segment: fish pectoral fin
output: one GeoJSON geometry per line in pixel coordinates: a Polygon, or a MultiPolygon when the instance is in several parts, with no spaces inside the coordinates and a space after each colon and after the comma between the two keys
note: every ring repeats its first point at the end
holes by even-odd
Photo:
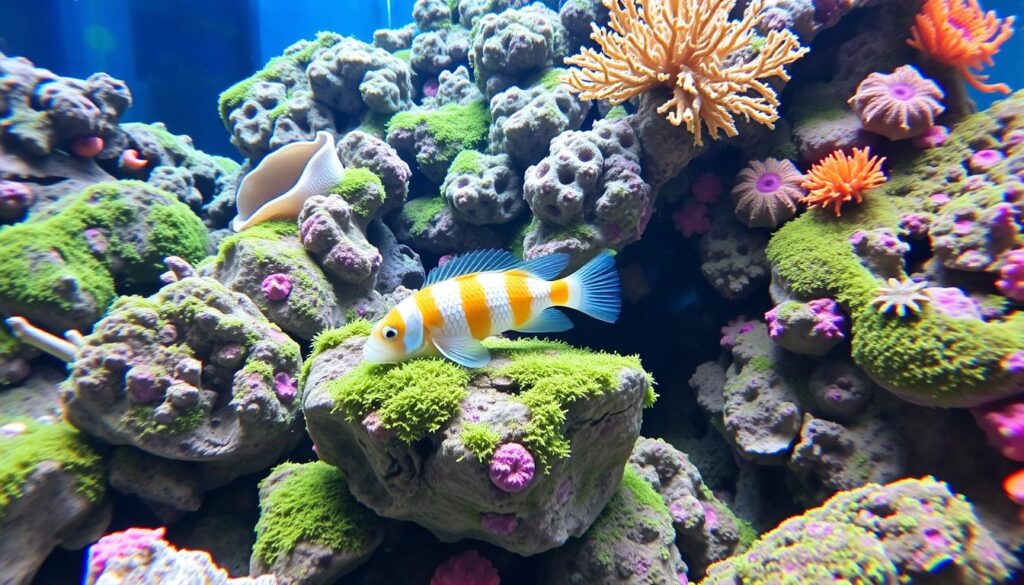
{"type": "Polygon", "coordinates": [[[446,358],[468,368],[479,368],[487,364],[490,360],[490,353],[477,339],[468,338],[434,338],[433,342],[438,351],[446,358]]]}
{"type": "Polygon", "coordinates": [[[567,331],[573,327],[573,324],[565,314],[556,308],[552,307],[542,311],[535,317],[512,330],[524,333],[550,333],[567,331]]]}

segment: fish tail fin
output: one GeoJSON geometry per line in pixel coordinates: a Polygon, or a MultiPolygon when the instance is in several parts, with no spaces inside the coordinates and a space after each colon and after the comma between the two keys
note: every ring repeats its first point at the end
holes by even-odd
{"type": "Polygon", "coordinates": [[[580,311],[589,316],[602,321],[612,323],[617,320],[621,306],[619,274],[616,269],[614,258],[611,252],[603,251],[576,272],[562,280],[568,287],[568,297],[564,305],[580,311]]]}

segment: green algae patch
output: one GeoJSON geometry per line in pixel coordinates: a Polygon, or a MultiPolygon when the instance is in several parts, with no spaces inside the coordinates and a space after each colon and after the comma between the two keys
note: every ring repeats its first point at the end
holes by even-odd
{"type": "Polygon", "coordinates": [[[102,454],[83,434],[66,422],[49,425],[27,418],[17,419],[0,419],[0,424],[17,423],[26,425],[26,430],[17,436],[9,438],[0,438],[0,520],[12,502],[23,495],[22,489],[29,477],[43,462],[58,462],[62,469],[74,477],[76,492],[91,502],[98,502],[105,495],[104,465],[102,454]]]}
{"type": "Polygon", "coordinates": [[[501,441],[501,435],[485,423],[465,423],[462,427],[460,435],[460,439],[466,449],[475,456],[478,461],[485,461],[491,457],[501,441]]]}
{"type": "Polygon", "coordinates": [[[446,206],[445,200],[440,196],[419,198],[407,202],[403,207],[400,213],[402,218],[409,226],[409,231],[413,236],[418,237],[425,235],[431,224],[441,213],[446,206]]]}
{"type": "Polygon", "coordinates": [[[126,425],[134,429],[141,438],[152,436],[177,436],[196,429],[201,425],[207,414],[203,408],[196,407],[179,416],[169,423],[160,422],[154,419],[155,407],[148,405],[134,404],[124,413],[123,420],[126,425]]]}
{"type": "MultiPolygon", "coordinates": [[[[485,344],[488,348],[505,354],[511,361],[507,364],[494,368],[494,375],[507,377],[519,384],[520,392],[513,398],[529,408],[530,416],[523,433],[522,441],[534,457],[539,469],[547,474],[553,462],[570,456],[570,445],[563,433],[568,406],[576,401],[600,395],[619,388],[619,376],[624,368],[644,372],[638,357],[602,353],[574,348],[564,343],[537,339],[493,340],[485,344]]],[[[648,384],[643,406],[648,407],[653,405],[657,397],[653,389],[654,379],[646,373],[648,384]]]]}
{"type": "Polygon", "coordinates": [[[286,237],[298,237],[299,229],[296,221],[284,220],[274,220],[255,225],[241,232],[235,233],[223,239],[218,246],[215,263],[220,266],[225,260],[226,255],[242,240],[249,239],[277,240],[286,237]]]}
{"type": "Polygon", "coordinates": [[[437,110],[415,111],[406,111],[395,114],[387,124],[387,130],[389,135],[396,130],[413,130],[422,125],[437,144],[439,152],[435,157],[440,160],[452,161],[462,150],[478,150],[485,146],[491,120],[488,105],[482,101],[466,104],[448,104],[437,110]]]}
{"type": "Polygon", "coordinates": [[[360,216],[367,218],[373,214],[383,201],[385,192],[383,183],[377,175],[368,169],[359,167],[346,169],[340,182],[329,189],[329,193],[339,196],[352,206],[353,210],[360,216]],[[369,199],[366,195],[376,195],[376,199],[369,199]]]}
{"type": "Polygon", "coordinates": [[[378,364],[362,363],[353,370],[328,385],[328,391],[334,400],[336,410],[342,411],[350,422],[357,422],[370,413],[377,412],[383,427],[394,433],[397,438],[408,443],[414,442],[439,429],[458,412],[459,404],[466,394],[470,371],[452,362],[437,358],[421,358],[398,364],[378,364]]]}
{"type": "Polygon", "coordinates": [[[58,291],[65,290],[67,279],[71,278],[81,292],[93,299],[98,307],[104,308],[115,298],[117,288],[112,270],[117,263],[124,286],[129,287],[152,281],[163,271],[162,260],[168,256],[180,256],[191,262],[199,262],[207,253],[208,235],[200,219],[171,194],[138,181],[119,181],[92,185],[77,195],[69,197],[56,213],[0,229],[0,299],[3,303],[19,306],[46,306],[64,310],[72,309],[72,302],[58,291]]]}
{"type": "Polygon", "coordinates": [[[448,174],[453,175],[463,174],[478,175],[484,171],[481,162],[482,153],[474,150],[464,150],[458,154],[449,167],[448,174]]]}
{"type": "Polygon", "coordinates": [[[262,69],[251,76],[231,86],[220,94],[218,100],[218,110],[221,118],[226,126],[229,122],[228,118],[231,111],[240,106],[242,102],[250,97],[254,85],[260,81],[282,81],[289,73],[305,68],[311,61],[313,56],[317,50],[332,46],[343,38],[336,33],[320,31],[312,41],[302,41],[286,49],[283,55],[270,59],[262,69]]]}
{"type": "Polygon", "coordinates": [[[301,370],[299,381],[299,388],[303,385],[309,373],[314,359],[324,352],[340,345],[352,337],[364,337],[369,336],[372,330],[372,325],[369,321],[362,319],[355,319],[340,328],[324,330],[317,334],[312,340],[310,353],[301,370]]]}
{"type": "MultiPolygon", "coordinates": [[[[661,496],[634,470],[627,465],[620,484],[610,500],[583,538],[597,544],[595,550],[595,558],[599,564],[610,569],[614,564],[614,555],[616,549],[630,542],[629,533],[641,528],[647,533],[660,535],[667,540],[664,544],[670,544],[675,533],[670,513],[661,496]]],[[[661,555],[666,558],[670,553],[666,548],[661,555]]]]}
{"type": "Polygon", "coordinates": [[[270,493],[260,500],[261,514],[256,527],[256,539],[252,553],[268,565],[272,565],[279,557],[292,551],[299,542],[306,542],[322,545],[336,551],[356,551],[365,547],[370,541],[379,525],[379,519],[369,510],[357,502],[350,492],[343,476],[338,469],[324,462],[315,462],[306,464],[287,463],[277,466],[260,485],[261,490],[266,489],[267,482],[282,474],[287,474],[270,493]]]}

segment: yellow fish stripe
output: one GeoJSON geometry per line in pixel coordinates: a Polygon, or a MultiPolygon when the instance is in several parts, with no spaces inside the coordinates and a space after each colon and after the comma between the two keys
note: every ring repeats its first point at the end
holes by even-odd
{"type": "Polygon", "coordinates": [[[564,306],[568,303],[569,297],[569,289],[568,282],[564,279],[553,281],[549,284],[551,284],[550,300],[553,305],[560,306],[564,306]]]}
{"type": "Polygon", "coordinates": [[[490,311],[487,305],[486,288],[479,282],[478,273],[459,277],[455,279],[458,286],[463,310],[470,334],[475,339],[483,339],[491,334],[492,324],[490,311]]]}
{"type": "Polygon", "coordinates": [[[504,272],[506,294],[511,309],[514,326],[519,326],[528,321],[532,315],[532,309],[533,299],[524,273],[517,271],[504,272]]]}
{"type": "Polygon", "coordinates": [[[436,303],[431,286],[414,293],[413,298],[417,308],[420,312],[423,322],[423,327],[428,331],[442,328],[444,324],[444,318],[436,303]]]}

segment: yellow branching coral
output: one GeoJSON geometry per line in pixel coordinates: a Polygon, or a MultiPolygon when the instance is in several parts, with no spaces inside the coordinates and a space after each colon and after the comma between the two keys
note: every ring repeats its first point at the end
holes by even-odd
{"type": "Polygon", "coordinates": [[[584,99],[606,99],[615,105],[659,86],[671,87],[674,96],[657,109],[674,125],[685,124],[698,146],[702,145],[702,123],[713,140],[723,132],[729,137],[737,135],[734,118],[737,114],[773,128],[778,117],[776,92],[763,80],[774,76],[788,82],[785,67],[808,52],[790,31],[771,31],[756,52],[746,53],[752,46],[754,29],[763,17],[764,0],[752,0],[740,21],[728,19],[737,0],[603,0],[604,6],[610,10],[609,30],[593,25],[592,39],[598,43],[602,53],[588,47],[565,62],[580,67],[570,69],[567,84],[584,99]]]}

